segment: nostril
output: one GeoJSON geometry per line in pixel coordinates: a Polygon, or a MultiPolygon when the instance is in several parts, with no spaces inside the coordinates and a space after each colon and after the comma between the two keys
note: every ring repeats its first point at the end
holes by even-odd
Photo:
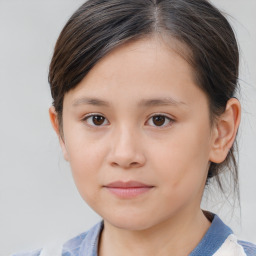
{"type": "Polygon", "coordinates": [[[126,169],[127,168],[133,168],[138,167],[141,165],[137,162],[133,162],[126,164],[123,163],[122,165],[120,162],[120,164],[117,162],[113,162],[110,164],[114,167],[118,167],[118,166],[122,167],[126,169]]]}
{"type": "Polygon", "coordinates": [[[118,166],[118,163],[114,162],[113,162],[110,164],[114,167],[118,166]]]}

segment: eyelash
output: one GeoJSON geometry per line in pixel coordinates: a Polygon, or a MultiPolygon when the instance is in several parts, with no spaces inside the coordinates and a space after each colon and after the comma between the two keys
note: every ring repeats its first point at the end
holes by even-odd
{"type": "MultiPolygon", "coordinates": [[[[108,120],[102,115],[97,113],[94,113],[87,115],[81,120],[87,122],[88,125],[92,127],[99,127],[104,126],[109,124],[108,120]],[[93,124],[93,120],[91,120],[91,124],[88,122],[89,118],[94,118],[92,117],[97,117],[104,118],[104,119],[103,124],[98,125],[97,126],[94,122],[93,124]],[[106,121],[107,123],[108,124],[104,124],[106,121]]],[[[164,114],[162,114],[158,113],[160,114],[155,114],[149,117],[146,122],[147,123],[155,117],[165,118],[164,119],[164,124],[166,125],[160,125],[160,126],[152,124],[151,126],[160,128],[164,128],[170,126],[175,120],[172,118],[164,114]],[[168,122],[169,123],[165,124],[167,120],[168,122]]]]}
{"type": "Polygon", "coordinates": [[[149,117],[149,118],[146,123],[148,123],[150,119],[151,120],[152,120],[153,123],[153,118],[155,117],[159,117],[164,118],[164,124],[166,125],[156,126],[158,125],[151,125],[151,126],[160,128],[164,128],[170,126],[175,120],[169,116],[164,114],[162,114],[158,113],[160,114],[155,114],[149,117]],[[169,123],[165,124],[166,122],[167,120],[168,122],[169,123]]]}

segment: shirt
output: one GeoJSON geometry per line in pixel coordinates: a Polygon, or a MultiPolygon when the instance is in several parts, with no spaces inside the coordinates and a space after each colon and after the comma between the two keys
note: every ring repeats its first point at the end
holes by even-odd
{"type": "MultiPolygon", "coordinates": [[[[232,231],[229,227],[225,225],[217,215],[215,214],[210,227],[202,239],[193,251],[188,256],[256,256],[256,245],[248,242],[237,240],[232,231]]],[[[69,240],[64,245],[60,247],[46,248],[29,253],[17,254],[11,256],[98,256],[97,249],[98,251],[98,243],[101,232],[104,226],[103,221],[101,221],[93,227],[88,231],[81,234],[69,240]]]]}

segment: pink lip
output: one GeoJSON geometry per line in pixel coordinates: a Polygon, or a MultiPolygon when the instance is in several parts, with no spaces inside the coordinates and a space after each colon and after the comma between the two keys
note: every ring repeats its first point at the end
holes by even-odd
{"type": "Polygon", "coordinates": [[[117,196],[121,198],[132,198],[138,196],[147,192],[153,188],[155,186],[145,184],[140,182],[134,181],[122,182],[124,181],[118,181],[110,183],[108,185],[104,186],[106,188],[112,193],[117,196]]]}

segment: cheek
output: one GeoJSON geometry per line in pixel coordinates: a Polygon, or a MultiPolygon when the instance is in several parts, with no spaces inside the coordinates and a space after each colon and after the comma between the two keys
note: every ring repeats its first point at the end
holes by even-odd
{"type": "Polygon", "coordinates": [[[167,140],[157,145],[151,153],[156,160],[155,163],[155,168],[159,170],[158,179],[166,180],[166,194],[171,195],[170,190],[171,188],[174,194],[182,195],[183,194],[192,193],[195,191],[201,190],[204,185],[208,168],[210,144],[209,143],[209,129],[204,125],[196,125],[192,122],[191,125],[186,124],[178,126],[173,129],[173,135],[170,135],[167,140]],[[162,169],[158,167],[162,165],[162,169]]]}
{"type": "Polygon", "coordinates": [[[96,138],[102,136],[99,134],[93,135],[87,131],[84,126],[77,122],[71,122],[66,124],[64,131],[65,137],[65,143],[66,149],[69,159],[70,164],[74,172],[80,173],[81,175],[85,172],[91,172],[94,166],[94,170],[97,166],[97,165],[101,164],[102,156],[106,150],[104,143],[94,143],[97,141],[96,138]]]}
{"type": "Polygon", "coordinates": [[[87,199],[93,197],[95,191],[100,184],[99,182],[100,178],[100,172],[105,159],[105,155],[107,151],[106,147],[104,147],[104,143],[95,143],[91,138],[87,138],[83,133],[80,137],[78,132],[68,134],[75,134],[75,136],[66,136],[65,140],[66,150],[68,155],[69,161],[71,168],[72,174],[78,190],[82,197],[87,201],[87,199]]]}

